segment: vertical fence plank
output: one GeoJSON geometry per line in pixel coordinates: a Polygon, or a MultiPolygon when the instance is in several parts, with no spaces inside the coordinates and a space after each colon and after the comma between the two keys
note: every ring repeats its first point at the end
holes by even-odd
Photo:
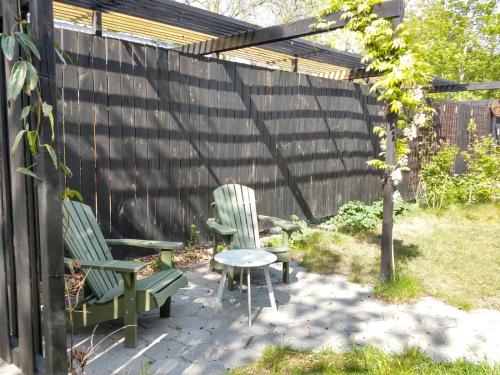
{"type": "Polygon", "coordinates": [[[179,55],[179,115],[180,145],[179,153],[180,161],[179,181],[180,193],[180,214],[181,218],[180,233],[182,239],[186,239],[188,234],[188,227],[190,223],[190,213],[189,204],[191,165],[191,150],[189,128],[190,115],[189,112],[189,104],[191,99],[190,95],[189,78],[190,65],[189,61],[189,57],[183,55],[179,55]]]}
{"type": "Polygon", "coordinates": [[[147,105],[146,110],[147,122],[147,159],[148,163],[147,190],[147,210],[148,229],[147,238],[151,238],[156,239],[160,237],[158,221],[159,201],[158,189],[163,185],[160,181],[159,174],[159,137],[158,133],[159,125],[159,97],[158,74],[158,52],[157,48],[148,46],[146,49],[146,78],[147,82],[146,87],[147,105]]]}
{"type": "Polygon", "coordinates": [[[209,145],[208,136],[211,132],[208,131],[209,125],[209,93],[208,89],[209,83],[209,72],[210,62],[203,60],[198,66],[199,88],[198,98],[199,102],[199,124],[197,129],[199,142],[200,174],[200,179],[198,192],[199,200],[199,212],[197,220],[203,239],[207,239],[206,234],[208,231],[206,225],[206,221],[210,215],[210,202],[211,186],[215,186],[211,170],[209,145]]]}
{"type": "Polygon", "coordinates": [[[173,201],[173,191],[169,164],[173,157],[170,146],[170,142],[174,143],[175,132],[172,127],[173,120],[170,113],[169,96],[169,65],[170,65],[168,52],[164,49],[158,48],[158,77],[159,113],[158,136],[159,161],[158,187],[157,222],[159,233],[158,240],[164,240],[172,238],[174,230],[174,223],[171,219],[170,214],[170,206],[173,201]]]}
{"type": "Polygon", "coordinates": [[[184,223],[182,222],[180,173],[181,167],[180,144],[182,135],[180,121],[180,104],[179,100],[180,90],[180,58],[178,53],[169,51],[168,56],[169,65],[168,66],[168,87],[169,109],[169,130],[172,134],[169,141],[170,156],[168,165],[169,167],[169,179],[170,183],[169,194],[170,199],[169,216],[169,224],[172,228],[172,234],[173,238],[181,238],[181,227],[184,223]]]}
{"type": "Polygon", "coordinates": [[[105,236],[109,238],[111,232],[110,213],[110,193],[109,178],[110,164],[109,153],[110,141],[108,119],[109,115],[108,110],[109,106],[108,99],[108,81],[106,63],[107,55],[106,46],[107,40],[104,38],[93,37],[93,60],[92,69],[93,75],[94,107],[95,112],[94,123],[95,149],[96,171],[96,215],[105,236]]]}
{"type": "Polygon", "coordinates": [[[134,51],[134,115],[135,137],[135,156],[134,183],[136,187],[136,197],[133,212],[130,212],[131,216],[131,220],[136,228],[136,232],[139,238],[146,238],[148,230],[147,211],[147,178],[142,178],[148,176],[147,148],[146,99],[146,78],[145,45],[136,44],[134,51]]]}
{"type": "Polygon", "coordinates": [[[122,221],[122,236],[130,238],[137,238],[137,231],[133,221],[135,208],[136,195],[135,172],[135,138],[134,105],[135,90],[134,81],[134,57],[135,49],[134,44],[122,40],[120,43],[121,67],[122,111],[122,135],[124,183],[123,200],[123,205],[120,209],[120,214],[122,221]]]}
{"type": "Polygon", "coordinates": [[[110,197],[111,201],[110,214],[110,237],[120,237],[123,233],[123,216],[121,211],[123,207],[124,180],[123,171],[124,156],[123,147],[122,93],[121,80],[121,42],[115,39],[109,38],[107,45],[108,95],[109,112],[108,116],[109,120],[109,141],[110,147],[109,151],[110,165],[110,197]]]}
{"type": "Polygon", "coordinates": [[[92,36],[81,32],[78,39],[79,45],[78,66],[79,88],[79,103],[80,125],[80,140],[81,176],[81,194],[85,203],[90,205],[95,210],[96,204],[95,151],[94,146],[95,142],[94,123],[94,103],[92,63],[93,49],[93,45],[92,36]]]}
{"type": "Polygon", "coordinates": [[[218,149],[219,125],[218,127],[219,120],[217,116],[218,108],[218,93],[217,89],[218,63],[219,62],[211,60],[208,64],[208,70],[207,75],[208,83],[205,102],[208,108],[207,119],[207,124],[203,129],[203,133],[207,140],[207,158],[209,171],[208,178],[207,205],[207,214],[209,217],[213,217],[213,210],[210,203],[213,201],[212,194],[213,190],[219,185],[218,162],[218,149]]]}
{"type": "Polygon", "coordinates": [[[199,82],[198,71],[200,63],[197,58],[191,56],[187,61],[189,67],[188,74],[188,93],[189,97],[187,109],[189,113],[186,129],[187,132],[186,137],[189,141],[189,151],[188,155],[189,161],[189,173],[187,178],[187,182],[189,187],[189,199],[188,203],[189,211],[186,226],[197,225],[201,209],[199,189],[200,187],[200,169],[202,164],[199,152],[199,99],[199,82]]]}
{"type": "Polygon", "coordinates": [[[64,153],[66,165],[72,170],[72,176],[67,176],[66,181],[66,187],[81,192],[81,170],[80,159],[81,155],[80,144],[80,118],[78,98],[79,94],[78,64],[79,58],[78,54],[79,48],[79,37],[80,33],[62,29],[62,49],[68,54],[69,58],[64,67],[64,80],[63,84],[64,98],[64,104],[62,108],[64,116],[64,126],[65,136],[64,153]]]}
{"type": "Polygon", "coordinates": [[[4,59],[0,58],[0,103],[2,104],[0,108],[0,138],[1,142],[0,147],[0,318],[0,356],[4,361],[11,362],[11,349],[10,345],[11,327],[11,320],[14,316],[10,307],[14,301],[9,299],[9,286],[12,287],[15,282],[12,278],[9,281],[9,276],[13,277],[9,271],[12,267],[9,254],[12,254],[10,212],[8,208],[10,191],[9,190],[10,181],[8,167],[8,152],[9,146],[7,140],[7,125],[6,121],[7,115],[7,110],[5,94],[6,92],[4,73],[4,59]]]}

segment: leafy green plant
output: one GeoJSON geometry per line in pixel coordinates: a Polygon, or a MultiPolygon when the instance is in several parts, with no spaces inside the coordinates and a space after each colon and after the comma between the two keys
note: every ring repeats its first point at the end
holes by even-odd
{"type": "MultiPolygon", "coordinates": [[[[370,230],[374,229],[379,222],[381,221],[383,213],[383,200],[377,200],[371,205],[367,205],[362,202],[354,200],[349,202],[341,207],[336,215],[327,220],[321,227],[325,229],[332,227],[344,232],[352,233],[370,230]]],[[[403,200],[398,200],[394,206],[394,216],[403,215],[411,211],[411,206],[403,200]]]]}
{"type": "Polygon", "coordinates": [[[339,210],[337,214],[333,219],[333,221],[337,226],[339,230],[347,232],[355,232],[373,229],[379,223],[381,215],[380,205],[370,206],[358,201],[350,201],[350,202],[342,206],[339,210]]]}
{"type": "Polygon", "coordinates": [[[497,199],[500,194],[500,147],[494,138],[490,136],[480,138],[472,137],[468,150],[462,153],[467,165],[468,171],[472,178],[473,182],[468,186],[470,187],[469,202],[475,201],[484,202],[493,201],[497,199]]]}
{"type": "Polygon", "coordinates": [[[189,247],[193,246],[199,242],[200,237],[200,233],[195,224],[191,224],[190,226],[189,233],[188,241],[187,243],[188,247],[189,247]]]}
{"type": "Polygon", "coordinates": [[[451,190],[453,186],[452,173],[456,157],[458,154],[458,148],[450,145],[445,145],[433,154],[429,161],[423,163],[420,174],[421,186],[420,195],[421,193],[420,201],[436,210],[440,209],[446,202],[450,195],[451,190]]]}
{"type": "Polygon", "coordinates": [[[161,270],[161,263],[160,259],[155,259],[151,261],[150,264],[151,267],[154,272],[160,272],[161,270]]]}
{"type": "MultiPolygon", "coordinates": [[[[24,31],[27,21],[19,17],[19,21],[15,23],[10,31],[0,33],[2,52],[7,60],[12,61],[16,56],[17,60],[13,65],[7,83],[7,96],[8,104],[10,108],[22,93],[30,98],[30,103],[22,108],[20,118],[23,128],[17,133],[11,146],[11,154],[15,152],[20,143],[24,140],[34,160],[34,164],[17,168],[15,171],[39,180],[42,178],[36,175],[34,171],[40,152],[48,152],[55,169],[59,169],[63,174],[71,177],[71,171],[58,156],[53,146],[55,142],[55,126],[53,108],[42,96],[38,72],[33,63],[34,59],[40,60],[41,56],[37,47],[30,35],[24,31]],[[50,139],[47,143],[40,138],[42,126],[49,126],[50,139]],[[19,45],[24,51],[23,57],[17,57],[17,49],[19,45]]],[[[75,190],[66,187],[62,192],[63,199],[75,198],[82,200],[81,195],[75,190]]],[[[65,53],[56,48],[56,55],[65,63],[64,57],[65,53]]]]}
{"type": "Polygon", "coordinates": [[[468,173],[456,175],[452,174],[455,159],[458,154],[458,148],[446,145],[433,154],[429,161],[423,163],[420,175],[421,181],[421,187],[419,200],[429,207],[438,210],[447,204],[460,203],[493,202],[497,200],[500,194],[500,147],[491,136],[479,138],[475,137],[475,123],[471,122],[468,126],[469,138],[469,145],[467,151],[460,152],[467,164],[468,173]]]}

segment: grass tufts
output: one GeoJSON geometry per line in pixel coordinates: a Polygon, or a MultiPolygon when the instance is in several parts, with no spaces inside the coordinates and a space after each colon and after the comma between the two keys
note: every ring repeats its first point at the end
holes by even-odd
{"type": "Polygon", "coordinates": [[[397,303],[406,302],[410,302],[423,295],[425,293],[421,283],[417,278],[407,275],[396,273],[395,278],[389,282],[386,283],[378,282],[374,287],[375,294],[377,298],[390,302],[397,303]]]}
{"type": "Polygon", "coordinates": [[[327,350],[316,352],[308,350],[300,351],[288,346],[271,346],[265,348],[260,359],[251,364],[232,371],[230,375],[288,375],[323,374],[327,375],[340,374],[407,375],[441,375],[445,374],[456,375],[462,374],[487,375],[500,375],[500,366],[490,366],[484,362],[475,364],[462,360],[446,363],[439,363],[434,361],[417,348],[407,347],[399,354],[387,354],[373,347],[360,348],[356,347],[349,351],[338,353],[327,350]]]}

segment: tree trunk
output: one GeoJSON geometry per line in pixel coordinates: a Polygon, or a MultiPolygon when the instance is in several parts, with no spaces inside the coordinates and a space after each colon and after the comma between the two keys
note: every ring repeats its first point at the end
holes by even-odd
{"type": "MultiPolygon", "coordinates": [[[[387,282],[393,279],[395,270],[393,243],[393,213],[394,209],[393,194],[395,189],[390,177],[390,171],[388,171],[383,180],[383,220],[382,229],[381,252],[381,278],[383,282],[387,282]]],[[[389,115],[388,118],[386,130],[387,134],[386,141],[386,163],[393,167],[396,163],[395,147],[396,135],[396,127],[395,123],[396,119],[394,115],[389,115]]]]}

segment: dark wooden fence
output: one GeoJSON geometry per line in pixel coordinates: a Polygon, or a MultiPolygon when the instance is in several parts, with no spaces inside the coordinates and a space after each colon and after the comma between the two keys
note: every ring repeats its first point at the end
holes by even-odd
{"type": "Polygon", "coordinates": [[[145,238],[186,240],[190,224],[198,225],[204,235],[205,223],[210,214],[211,190],[224,183],[241,183],[255,188],[260,212],[285,217],[295,214],[301,217],[319,217],[332,214],[342,204],[353,199],[371,201],[378,198],[380,190],[379,176],[365,164],[376,155],[376,140],[372,133],[373,124],[379,120],[377,100],[359,85],[213,59],[194,57],[155,47],[60,29],[56,37],[64,50],[71,56],[71,62],[58,68],[58,84],[63,101],[59,112],[64,123],[66,161],[75,174],[66,184],[81,192],[85,201],[93,206],[106,235],[145,238]]]}
{"type": "MultiPolygon", "coordinates": [[[[43,373],[52,375],[67,374],[66,327],[64,305],[64,275],[61,203],[60,199],[61,181],[48,154],[40,154],[34,159],[22,142],[14,153],[9,152],[17,133],[24,127],[21,121],[21,109],[28,104],[33,104],[34,98],[23,95],[8,106],[6,97],[7,91],[6,78],[10,76],[14,64],[23,54],[16,43],[12,62],[5,59],[3,53],[0,58],[0,297],[0,358],[19,367],[23,374],[43,373]],[[17,168],[33,165],[40,181],[17,172],[17,168]]],[[[30,14],[30,23],[25,26],[40,51],[41,59],[34,59],[33,63],[39,74],[40,90],[45,101],[55,107],[56,103],[55,61],[52,14],[52,2],[39,0],[22,1],[14,0],[3,0],[0,13],[3,32],[17,31],[16,21],[30,14]]],[[[46,118],[41,124],[40,139],[41,143],[50,143],[57,150],[59,137],[53,143],[49,133],[50,125],[46,118]]],[[[55,129],[59,135],[59,126],[55,123],[55,129]]],[[[33,118],[27,118],[33,124],[33,118]]]]}
{"type": "MultiPolygon", "coordinates": [[[[493,119],[491,111],[489,107],[489,101],[470,101],[468,102],[442,102],[438,104],[437,108],[439,116],[439,120],[437,126],[438,134],[442,139],[447,141],[449,144],[458,146],[461,150],[466,150],[469,142],[469,135],[466,129],[472,119],[476,125],[476,136],[483,137],[494,133],[493,128],[493,119]]],[[[465,173],[466,167],[463,158],[458,157],[455,167],[455,173],[465,173]]]]}
{"type": "MultiPolygon", "coordinates": [[[[465,151],[469,143],[469,136],[467,128],[472,119],[476,125],[476,136],[481,137],[489,135],[496,136],[496,120],[492,115],[489,105],[491,101],[478,101],[456,102],[444,101],[446,102],[437,102],[435,105],[437,112],[435,127],[438,138],[465,151]]],[[[414,198],[415,192],[419,182],[420,163],[418,159],[418,150],[414,147],[409,158],[409,164],[411,171],[406,177],[401,188],[402,193],[405,198],[410,200],[414,198]]],[[[457,156],[454,173],[466,173],[466,166],[464,160],[461,156],[457,156]]]]}

